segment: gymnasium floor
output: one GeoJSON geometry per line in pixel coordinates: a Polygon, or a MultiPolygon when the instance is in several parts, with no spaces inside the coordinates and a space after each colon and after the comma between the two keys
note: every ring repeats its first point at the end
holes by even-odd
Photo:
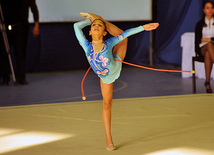
{"type": "Polygon", "coordinates": [[[107,154],[130,155],[214,155],[214,115],[213,111],[214,107],[214,95],[210,94],[205,94],[205,90],[203,84],[204,80],[197,79],[197,94],[192,94],[192,86],[191,79],[182,79],[180,73],[173,73],[157,72],[139,69],[125,68],[122,72],[120,79],[115,82],[114,89],[114,96],[112,114],[112,128],[113,140],[118,150],[111,152],[105,151],[105,135],[101,115],[102,103],[99,85],[99,79],[91,71],[85,81],[84,88],[87,99],[86,101],[81,101],[81,92],[80,87],[81,79],[84,75],[84,71],[42,74],[30,74],[27,76],[30,84],[26,86],[18,86],[0,87],[0,154],[7,155],[74,155],[103,155],[107,154]]]}

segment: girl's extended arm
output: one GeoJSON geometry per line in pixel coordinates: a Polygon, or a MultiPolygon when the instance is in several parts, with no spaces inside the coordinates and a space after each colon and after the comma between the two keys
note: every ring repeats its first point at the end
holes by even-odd
{"type": "Polygon", "coordinates": [[[121,34],[115,37],[109,39],[112,44],[112,46],[114,46],[119,43],[125,39],[130,36],[138,33],[144,31],[144,28],[142,26],[138,26],[140,27],[132,28],[127,30],[121,34]]]}
{"type": "Polygon", "coordinates": [[[91,23],[89,19],[86,19],[86,20],[78,22],[74,24],[74,28],[75,34],[77,38],[84,50],[86,50],[86,44],[87,46],[89,42],[88,41],[85,37],[82,30],[83,28],[91,24],[91,23]]]}
{"type": "Polygon", "coordinates": [[[117,44],[126,38],[130,36],[138,33],[144,31],[144,30],[149,31],[156,29],[159,25],[159,23],[151,23],[149,24],[148,24],[134,28],[129,29],[124,32],[116,37],[112,38],[113,44],[113,46],[117,44]]]}

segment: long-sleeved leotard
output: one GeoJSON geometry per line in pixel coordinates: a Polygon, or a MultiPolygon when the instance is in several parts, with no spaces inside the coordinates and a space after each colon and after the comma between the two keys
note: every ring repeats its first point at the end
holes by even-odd
{"type": "Polygon", "coordinates": [[[120,76],[120,72],[122,67],[122,63],[114,60],[114,59],[118,59],[121,60],[120,57],[112,52],[114,46],[126,38],[132,35],[140,32],[144,30],[145,29],[141,26],[140,26],[136,28],[132,28],[127,30],[121,34],[119,36],[110,38],[105,41],[102,49],[99,53],[95,53],[92,45],[84,36],[82,29],[87,26],[91,24],[90,20],[88,18],[87,20],[81,21],[74,24],[74,28],[75,32],[77,38],[84,50],[89,63],[96,74],[102,79],[103,83],[105,83],[109,84],[115,81],[120,76]]]}

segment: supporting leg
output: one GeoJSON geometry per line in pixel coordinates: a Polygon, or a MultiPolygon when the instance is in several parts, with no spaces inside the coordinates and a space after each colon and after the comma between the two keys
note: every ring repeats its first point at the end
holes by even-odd
{"type": "Polygon", "coordinates": [[[103,83],[101,79],[100,80],[101,90],[103,98],[103,107],[102,114],[103,120],[106,136],[106,142],[108,147],[113,147],[115,146],[110,144],[113,144],[111,133],[111,109],[112,105],[113,89],[113,83],[109,84],[107,84],[103,83]]]}

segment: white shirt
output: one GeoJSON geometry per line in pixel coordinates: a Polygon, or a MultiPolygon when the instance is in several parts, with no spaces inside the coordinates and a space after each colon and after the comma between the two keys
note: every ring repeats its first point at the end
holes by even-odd
{"type": "Polygon", "coordinates": [[[213,22],[214,24],[214,19],[213,18],[209,21],[205,16],[205,22],[207,26],[205,27],[203,27],[202,32],[202,38],[210,38],[214,37],[214,27],[213,22]]]}

